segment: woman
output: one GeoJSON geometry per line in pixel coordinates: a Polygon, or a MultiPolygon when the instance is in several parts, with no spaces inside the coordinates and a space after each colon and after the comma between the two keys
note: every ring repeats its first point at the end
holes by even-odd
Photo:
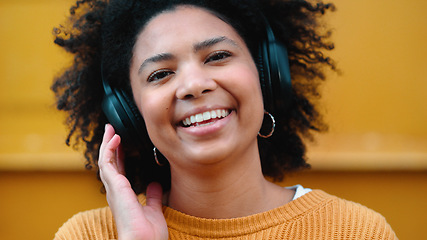
{"type": "Polygon", "coordinates": [[[194,0],[136,1],[111,1],[79,1],[71,10],[73,28],[55,30],[57,43],[76,55],[74,65],[58,78],[52,87],[58,98],[58,108],[69,112],[69,122],[72,127],[68,140],[74,135],[85,142],[88,166],[97,165],[106,191],[109,207],[78,214],[68,221],[56,234],[57,239],[261,239],[396,239],[395,235],[382,216],[360,205],[331,196],[319,190],[313,190],[300,187],[282,188],[269,181],[265,177],[281,180],[286,172],[308,167],[304,157],[305,149],[300,136],[312,131],[325,129],[312,102],[317,93],[316,86],[324,77],[320,68],[324,65],[335,66],[321,51],[334,48],[317,29],[317,18],[332,5],[319,3],[315,7],[304,1],[201,1],[194,0]],[[269,33],[270,24],[279,43],[274,43],[269,33]],[[289,67],[292,71],[292,86],[289,82],[289,67]],[[276,57],[263,56],[280,52],[276,57]],[[272,53],[265,48],[276,48],[272,53]]]}

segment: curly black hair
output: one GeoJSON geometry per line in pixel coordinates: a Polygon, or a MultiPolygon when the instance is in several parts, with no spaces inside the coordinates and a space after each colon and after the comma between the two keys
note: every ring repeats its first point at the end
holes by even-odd
{"type": "MultiPolygon", "coordinates": [[[[260,19],[260,15],[266,16],[278,39],[287,47],[292,78],[292,98],[287,114],[276,119],[276,129],[272,137],[258,140],[263,174],[277,181],[283,180],[285,173],[310,167],[306,162],[304,137],[311,138],[311,131],[323,131],[327,128],[316,106],[316,101],[320,96],[318,86],[325,79],[324,66],[335,69],[335,63],[323,53],[335,47],[329,39],[330,31],[323,27],[320,18],[328,10],[334,10],[334,5],[319,1],[313,2],[302,0],[109,0],[81,0],[71,7],[69,20],[53,30],[55,43],[74,55],[73,64],[58,76],[51,87],[56,96],[57,108],[68,113],[66,123],[70,129],[65,143],[78,147],[84,144],[84,155],[87,160],[86,168],[97,167],[99,149],[107,120],[101,108],[104,91],[102,84],[102,76],[107,77],[110,84],[114,87],[124,89],[130,93],[129,71],[133,48],[138,34],[148,21],[165,10],[170,10],[179,5],[191,5],[200,7],[215,13],[233,26],[243,38],[254,57],[265,30],[265,23],[260,19]]],[[[127,177],[136,193],[144,193],[148,184],[153,181],[160,182],[165,190],[170,189],[170,170],[168,166],[160,167],[155,164],[151,146],[146,146],[136,151],[130,148],[126,149],[125,169],[127,177]]]]}

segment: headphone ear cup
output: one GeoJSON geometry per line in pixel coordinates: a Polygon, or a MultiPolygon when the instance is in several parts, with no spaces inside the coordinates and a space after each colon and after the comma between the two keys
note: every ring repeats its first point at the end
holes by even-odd
{"type": "Polygon", "coordinates": [[[271,113],[275,112],[274,111],[273,106],[273,92],[272,88],[270,70],[271,72],[269,60],[270,61],[268,48],[268,44],[266,41],[262,41],[259,46],[258,67],[259,75],[261,88],[263,96],[264,106],[265,110],[271,113]]]}
{"type": "Polygon", "coordinates": [[[104,87],[106,91],[102,104],[102,109],[108,120],[112,125],[115,129],[116,133],[120,135],[124,144],[133,145],[142,143],[142,144],[146,145],[146,141],[142,137],[147,135],[144,121],[136,106],[133,102],[128,96],[124,90],[119,90],[111,88],[108,84],[104,83],[104,87]],[[105,85],[108,85],[106,88],[105,85]]]}
{"type": "Polygon", "coordinates": [[[289,106],[291,101],[292,91],[292,85],[291,80],[289,63],[287,50],[285,46],[279,42],[269,42],[270,60],[270,66],[271,70],[270,73],[271,81],[272,99],[274,108],[277,115],[284,114],[287,110],[289,106]]]}
{"type": "Polygon", "coordinates": [[[281,115],[286,113],[291,101],[292,87],[288,55],[286,47],[281,43],[276,40],[273,32],[267,22],[266,26],[267,40],[262,41],[259,48],[259,55],[260,59],[258,64],[259,68],[261,85],[264,101],[265,109],[274,115],[281,115]]]}

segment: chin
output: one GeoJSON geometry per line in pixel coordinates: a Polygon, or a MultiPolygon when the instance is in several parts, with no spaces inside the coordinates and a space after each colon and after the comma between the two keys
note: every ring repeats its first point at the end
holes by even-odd
{"type": "Polygon", "coordinates": [[[197,148],[197,147],[192,148],[188,154],[184,154],[188,157],[185,157],[184,161],[187,162],[205,165],[211,165],[221,163],[221,162],[231,158],[233,154],[234,150],[230,148],[230,145],[222,147],[219,147],[217,143],[215,148],[209,147],[206,148],[204,147],[197,148]]]}

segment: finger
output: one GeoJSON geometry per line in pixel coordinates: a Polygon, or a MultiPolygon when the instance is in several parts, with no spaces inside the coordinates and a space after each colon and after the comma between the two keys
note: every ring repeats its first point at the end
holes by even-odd
{"type": "Polygon", "coordinates": [[[153,182],[148,185],[146,193],[146,205],[156,210],[162,211],[162,188],[160,184],[156,182],[153,182]]]}
{"type": "Polygon", "coordinates": [[[115,134],[115,130],[114,127],[110,124],[106,124],[105,127],[105,132],[104,139],[106,135],[107,136],[109,136],[106,138],[110,138],[115,134]]]}
{"type": "Polygon", "coordinates": [[[116,134],[114,134],[110,140],[107,143],[104,150],[106,151],[106,153],[108,152],[112,154],[111,157],[115,159],[116,157],[116,153],[120,144],[121,140],[120,136],[116,134]]]}
{"type": "Polygon", "coordinates": [[[102,154],[100,157],[99,164],[98,162],[100,172],[100,176],[102,181],[106,187],[111,184],[112,180],[111,179],[116,177],[117,175],[121,175],[118,169],[116,154],[118,146],[120,145],[120,136],[116,134],[111,138],[111,140],[110,141],[106,143],[102,154]]]}
{"type": "Polygon", "coordinates": [[[104,143],[103,151],[100,156],[100,159],[99,164],[101,165],[105,163],[112,163],[117,166],[116,159],[116,152],[121,140],[119,135],[115,134],[113,136],[108,142],[104,143]]]}
{"type": "Polygon", "coordinates": [[[99,156],[103,156],[103,153],[106,146],[111,139],[115,134],[115,130],[114,129],[110,124],[106,124],[105,127],[105,129],[102,141],[100,148],[99,156]]]}

